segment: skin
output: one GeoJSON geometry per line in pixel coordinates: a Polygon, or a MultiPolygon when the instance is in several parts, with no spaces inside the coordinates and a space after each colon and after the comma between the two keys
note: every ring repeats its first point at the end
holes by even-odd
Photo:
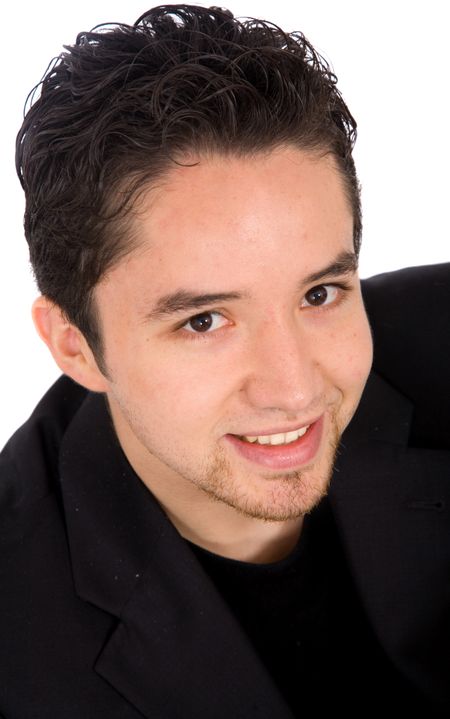
{"type": "Polygon", "coordinates": [[[62,370],[87,388],[106,393],[118,438],[133,469],[153,493],[183,536],[219,554],[248,561],[275,561],[290,551],[301,531],[302,519],[327,491],[338,440],[356,410],[372,363],[372,343],[356,270],[305,284],[305,278],[331,264],[342,252],[353,253],[353,225],[350,207],[331,155],[316,156],[288,147],[250,158],[212,156],[200,159],[199,165],[173,169],[158,187],[150,190],[137,208],[133,231],[139,246],[104,277],[94,291],[101,322],[108,376],[102,375],[81,333],[66,321],[58,308],[39,297],[32,310],[36,326],[62,370]],[[227,440],[227,435],[262,434],[286,427],[299,427],[323,415],[324,430],[318,451],[309,463],[285,472],[263,467],[241,456],[227,440]],[[151,315],[159,298],[182,288],[197,293],[237,292],[241,297],[162,317],[151,315]],[[196,334],[188,320],[199,313],[212,325],[207,332],[196,334]],[[310,305],[311,288],[325,285],[324,305],[310,305]],[[335,286],[346,282],[347,291],[335,286]]]}

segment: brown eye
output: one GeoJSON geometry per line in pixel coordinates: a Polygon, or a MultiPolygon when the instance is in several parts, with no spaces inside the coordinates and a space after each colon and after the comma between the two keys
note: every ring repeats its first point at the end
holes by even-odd
{"type": "Polygon", "coordinates": [[[209,329],[213,331],[219,328],[223,325],[225,320],[219,312],[203,312],[189,319],[183,326],[184,329],[192,333],[208,333],[209,329]]]}
{"type": "Polygon", "coordinates": [[[306,306],[311,306],[316,307],[325,305],[335,301],[338,293],[337,287],[330,285],[321,285],[313,288],[306,293],[304,300],[306,306]]]}
{"type": "Polygon", "coordinates": [[[207,332],[210,328],[212,326],[213,320],[211,313],[204,313],[194,317],[190,320],[188,324],[193,332],[207,332]]]}

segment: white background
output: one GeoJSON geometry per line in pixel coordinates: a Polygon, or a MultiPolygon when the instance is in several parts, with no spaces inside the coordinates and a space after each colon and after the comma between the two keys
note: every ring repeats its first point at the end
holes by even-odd
{"type": "MultiPolygon", "coordinates": [[[[448,171],[450,158],[448,1],[440,0],[420,2],[413,0],[326,0],[290,3],[259,0],[229,0],[227,5],[236,15],[260,17],[275,22],[288,31],[301,30],[332,64],[342,92],[360,127],[355,157],[363,189],[364,235],[361,263],[361,277],[405,266],[450,260],[450,238],[448,212],[448,171]]],[[[77,33],[105,21],[131,23],[151,5],[145,0],[102,0],[74,2],[42,1],[9,3],[2,15],[2,40],[0,45],[1,79],[1,160],[2,228],[0,250],[1,365],[0,446],[31,411],[38,399],[59,373],[48,352],[35,333],[30,316],[30,304],[37,293],[29,270],[27,248],[22,229],[23,197],[14,169],[14,143],[27,93],[40,80],[51,58],[61,52],[63,44],[74,43],[77,33]]]]}

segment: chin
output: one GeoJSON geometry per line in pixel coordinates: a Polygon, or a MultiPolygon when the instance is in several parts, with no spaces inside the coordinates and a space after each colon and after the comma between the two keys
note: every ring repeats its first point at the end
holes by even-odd
{"type": "Polygon", "coordinates": [[[307,465],[294,469],[274,472],[245,463],[230,461],[229,455],[223,451],[216,455],[215,460],[203,476],[197,478],[197,486],[209,495],[211,499],[225,504],[241,514],[251,518],[276,522],[292,520],[311,512],[328,492],[341,434],[337,432],[337,425],[333,422],[331,435],[318,451],[318,455],[307,465]]]}
{"type": "Polygon", "coordinates": [[[222,503],[232,508],[240,514],[250,518],[274,522],[293,520],[311,512],[327,493],[332,475],[333,462],[320,463],[322,467],[305,467],[300,470],[250,478],[245,476],[239,480],[229,470],[224,472],[223,464],[220,472],[216,471],[209,477],[214,481],[203,481],[199,486],[214,501],[222,503]]]}

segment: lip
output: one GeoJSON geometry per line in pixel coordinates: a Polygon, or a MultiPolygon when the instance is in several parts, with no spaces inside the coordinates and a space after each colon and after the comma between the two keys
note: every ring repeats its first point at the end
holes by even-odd
{"type": "MultiPolygon", "coordinates": [[[[274,470],[288,470],[299,469],[313,460],[317,453],[321,444],[324,428],[324,414],[319,419],[311,423],[309,428],[305,434],[290,444],[284,445],[260,445],[256,443],[249,443],[234,435],[229,434],[224,437],[239,455],[249,462],[274,470]]],[[[266,432],[259,434],[274,434],[277,432],[266,432]]],[[[291,431],[287,428],[286,432],[291,431]]]]}

